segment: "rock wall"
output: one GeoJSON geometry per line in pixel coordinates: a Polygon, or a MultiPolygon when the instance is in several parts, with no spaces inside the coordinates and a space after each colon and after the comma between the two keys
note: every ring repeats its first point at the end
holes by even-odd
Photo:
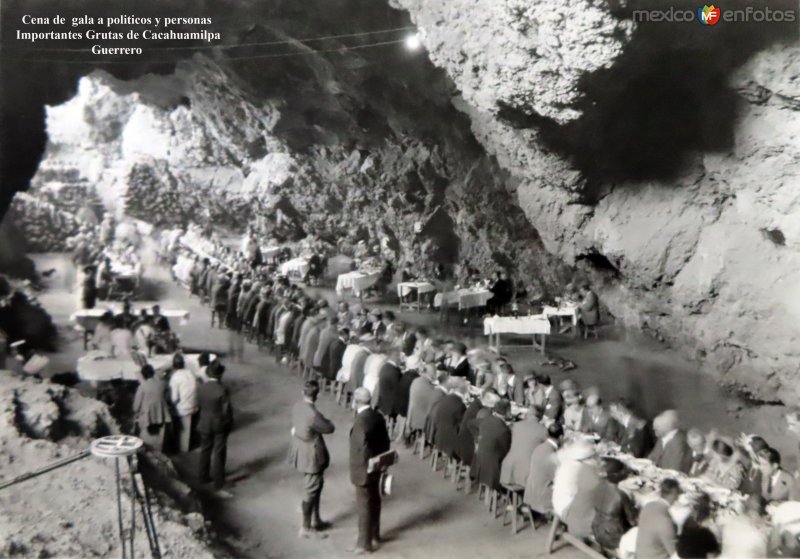
{"type": "MultiPolygon", "coordinates": [[[[618,3],[585,0],[571,4],[568,12],[553,3],[392,0],[393,5],[407,10],[418,25],[432,61],[447,70],[463,94],[455,105],[470,117],[475,136],[519,182],[518,202],[551,253],[583,268],[604,284],[601,297],[615,316],[628,326],[652,331],[718,371],[722,379],[764,398],[788,401],[800,393],[798,357],[800,258],[800,142],[800,49],[797,42],[797,26],[720,23],[711,33],[698,24],[636,26],[618,3]]],[[[666,7],[664,2],[632,2],[637,7],[666,7]]]]}
{"type": "MultiPolygon", "coordinates": [[[[62,105],[47,107],[48,146],[33,183],[33,195],[53,182],[90,181],[108,209],[162,225],[208,220],[240,233],[249,224],[263,224],[280,242],[315,234],[346,251],[362,238],[376,245],[384,238],[397,250],[395,265],[443,260],[454,267],[465,263],[490,272],[500,266],[509,267],[520,281],[542,280],[545,288],[561,283],[570,271],[545,251],[537,233],[513,199],[518,180],[499,167],[495,158],[486,154],[471,133],[469,120],[451,105],[452,83],[442,72],[418,60],[400,60],[403,72],[392,72],[356,51],[336,57],[302,56],[268,64],[200,56],[179,65],[173,76],[122,81],[98,70],[81,79],[77,95],[62,105]]],[[[246,41],[275,39],[277,31],[259,27],[249,32],[246,41]]]]}

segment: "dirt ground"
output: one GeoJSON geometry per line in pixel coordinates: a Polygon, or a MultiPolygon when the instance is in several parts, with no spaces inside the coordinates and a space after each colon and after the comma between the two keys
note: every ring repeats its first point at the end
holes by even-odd
{"type": "MultiPolygon", "coordinates": [[[[185,346],[221,354],[228,369],[224,381],[231,388],[236,412],[236,427],[230,439],[228,457],[229,487],[235,498],[223,501],[207,500],[207,512],[237,555],[259,558],[347,557],[356,535],[354,491],[348,480],[347,445],[352,413],[336,405],[330,395],[322,396],[318,408],[336,423],[336,432],[326,438],[331,455],[321,507],[323,516],[335,525],[326,540],[298,540],[302,477],[284,463],[288,451],[291,407],[300,397],[300,380],[265,353],[224,331],[209,328],[209,312],[183,290],[169,281],[166,270],[150,265],[147,272],[163,309],[180,308],[191,311],[189,324],[177,328],[185,346]],[[242,343],[244,347],[243,359],[235,360],[227,356],[242,343]]],[[[585,386],[597,385],[607,399],[622,395],[631,396],[650,415],[670,406],[679,409],[687,426],[714,427],[731,434],[744,430],[763,434],[789,458],[794,458],[796,442],[786,438],[779,420],[780,408],[769,406],[751,408],[724,394],[711,378],[667,349],[636,338],[619,339],[619,334],[608,330],[599,341],[579,341],[555,336],[549,341],[551,353],[573,360],[579,367],[566,374],[542,364],[545,358],[528,347],[511,348],[507,353],[517,368],[548,371],[556,382],[569,376],[585,386]]],[[[526,528],[513,537],[510,528],[492,517],[474,494],[467,497],[405,449],[400,447],[400,463],[394,470],[394,494],[383,502],[382,531],[387,540],[377,555],[400,558],[456,557],[460,559],[544,557],[546,531],[526,528]]],[[[68,314],[74,310],[75,297],[67,295],[61,278],[66,277],[61,258],[43,257],[36,263],[40,268],[59,267],[42,301],[69,340],[52,362],[53,371],[71,370],[83,350],[77,335],[68,325],[68,314]]],[[[197,455],[197,450],[175,461],[191,485],[197,455]]],[[[458,334],[473,344],[486,343],[481,331],[459,329],[458,334]]],[[[403,315],[411,323],[435,324],[435,314],[403,315]]],[[[557,557],[579,557],[573,548],[559,549],[557,557]]],[[[331,291],[322,291],[333,300],[331,291]]]]}

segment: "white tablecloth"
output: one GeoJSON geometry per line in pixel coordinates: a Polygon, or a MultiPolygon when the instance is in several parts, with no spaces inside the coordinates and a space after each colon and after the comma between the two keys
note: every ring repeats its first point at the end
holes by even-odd
{"type": "Polygon", "coordinates": [[[436,290],[436,287],[431,283],[423,281],[413,281],[409,282],[402,282],[397,284],[397,292],[399,297],[406,297],[413,289],[417,289],[418,293],[421,294],[432,292],[436,290]]]}
{"type": "Polygon", "coordinates": [[[484,289],[462,289],[457,291],[442,293],[438,293],[435,297],[434,302],[434,306],[439,307],[444,303],[450,305],[457,303],[461,311],[469,308],[485,306],[492,295],[491,291],[484,289]]]}
{"type": "Polygon", "coordinates": [[[273,259],[277,257],[281,250],[281,246],[262,246],[261,249],[262,256],[265,260],[269,260],[273,259]]]}
{"type": "Polygon", "coordinates": [[[139,278],[141,274],[141,267],[127,264],[123,264],[117,261],[112,260],[110,269],[112,274],[115,276],[125,278],[139,278]]]}
{"type": "MultiPolygon", "coordinates": [[[[96,382],[101,382],[115,380],[140,380],[141,367],[134,362],[132,358],[119,358],[104,356],[102,352],[95,351],[81,357],[77,362],[77,374],[83,381],[96,382]]],[[[148,358],[148,362],[157,372],[164,370],[172,364],[172,355],[157,355],[148,358]]]]}
{"type": "Polygon", "coordinates": [[[542,314],[549,318],[550,317],[566,317],[570,319],[573,325],[577,325],[579,308],[578,305],[571,303],[565,303],[558,307],[544,306],[542,314]]]}
{"type": "MultiPolygon", "coordinates": [[[[85,329],[93,330],[102,315],[109,311],[116,315],[122,312],[121,306],[115,305],[101,308],[84,309],[74,312],[70,317],[70,321],[80,326],[85,329]]],[[[162,310],[160,314],[169,319],[177,318],[184,325],[190,316],[189,310],[162,310]]],[[[142,308],[146,308],[148,316],[152,314],[150,307],[139,307],[133,306],[131,310],[132,314],[138,317],[142,308]]]]}
{"type": "Polygon", "coordinates": [[[532,316],[514,317],[487,317],[484,321],[484,331],[485,335],[509,333],[513,334],[532,335],[536,334],[549,335],[551,331],[551,326],[549,321],[545,315],[533,315],[532,316]]]}
{"type": "MultiPolygon", "coordinates": [[[[83,381],[96,382],[101,382],[120,379],[125,380],[140,380],[141,367],[134,362],[132,358],[118,358],[105,356],[100,352],[95,351],[81,357],[77,362],[77,374],[83,381]]],[[[156,372],[164,371],[172,366],[173,357],[172,353],[162,355],[155,355],[147,358],[147,362],[152,365],[156,372]]],[[[184,358],[186,367],[199,377],[199,368],[198,359],[200,354],[185,354],[184,358]]],[[[211,355],[212,360],[217,356],[211,355]]]]}
{"type": "Polygon", "coordinates": [[[338,275],[336,289],[337,294],[341,295],[347,290],[351,290],[356,296],[376,283],[380,277],[380,272],[366,272],[355,271],[338,275]]]}
{"type": "Polygon", "coordinates": [[[297,257],[280,265],[280,272],[285,276],[296,275],[302,277],[304,277],[308,271],[309,267],[309,260],[305,257],[297,257]]]}

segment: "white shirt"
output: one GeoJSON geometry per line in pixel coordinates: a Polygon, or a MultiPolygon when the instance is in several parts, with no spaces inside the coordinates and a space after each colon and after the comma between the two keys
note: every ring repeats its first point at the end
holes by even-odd
{"type": "Polygon", "coordinates": [[[359,406],[356,410],[356,415],[360,414],[363,411],[370,408],[370,406],[368,405],[361,405],[363,406],[359,406]]]}
{"type": "Polygon", "coordinates": [[[362,346],[355,344],[349,344],[345,349],[342,360],[342,365],[338,372],[337,371],[336,381],[341,382],[348,382],[350,379],[352,370],[352,366],[355,360],[356,356],[360,354],[362,350],[362,346]]]}
{"type": "Polygon", "coordinates": [[[374,402],[376,397],[376,390],[378,385],[380,370],[388,358],[383,354],[372,354],[366,359],[364,370],[364,378],[362,386],[368,389],[372,395],[374,402]]]}
{"type": "Polygon", "coordinates": [[[675,429],[663,436],[662,441],[662,448],[666,447],[666,446],[671,439],[677,434],[678,430],[679,429],[675,429]]]}
{"type": "Polygon", "coordinates": [[[198,411],[197,394],[197,389],[198,383],[196,378],[190,370],[184,368],[174,371],[169,381],[170,395],[171,401],[175,404],[176,410],[180,416],[190,415],[198,411]]]}
{"type": "Polygon", "coordinates": [[[560,518],[564,518],[578,491],[578,480],[582,466],[581,462],[567,458],[567,460],[562,460],[556,471],[553,484],[552,502],[554,511],[560,518]]]}
{"type": "Polygon", "coordinates": [[[766,557],[768,549],[767,533],[764,526],[759,526],[758,522],[746,516],[736,516],[725,521],[722,527],[721,544],[721,557],[736,559],[753,559],[766,557]]]}

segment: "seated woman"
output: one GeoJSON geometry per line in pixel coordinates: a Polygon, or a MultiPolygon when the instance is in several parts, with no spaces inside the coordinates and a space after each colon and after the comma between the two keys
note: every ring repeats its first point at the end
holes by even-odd
{"type": "Polygon", "coordinates": [[[744,477],[744,468],[735,453],[732,445],[725,441],[720,439],[715,439],[711,445],[711,451],[709,456],[707,469],[703,477],[708,480],[720,486],[728,489],[735,490],[740,486],[744,477]]]}

